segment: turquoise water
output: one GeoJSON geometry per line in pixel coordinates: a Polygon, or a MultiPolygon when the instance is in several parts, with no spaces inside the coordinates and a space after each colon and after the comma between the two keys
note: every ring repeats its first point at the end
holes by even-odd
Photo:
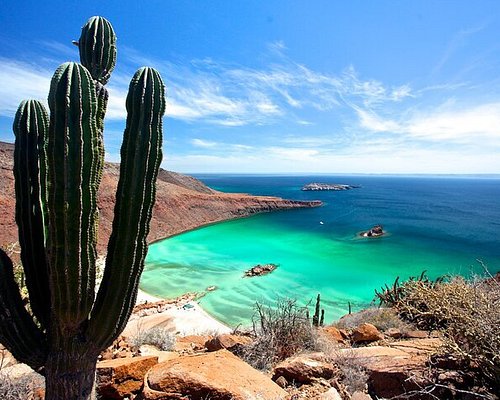
{"type": "Polygon", "coordinates": [[[202,291],[213,285],[219,288],[203,297],[200,304],[215,317],[231,325],[249,325],[256,300],[270,304],[278,297],[292,297],[304,304],[321,292],[327,322],[346,314],[349,301],[356,308],[363,308],[372,301],[375,289],[386,283],[392,283],[397,275],[406,278],[426,270],[431,277],[449,273],[468,274],[481,271],[477,258],[487,263],[491,272],[500,271],[500,249],[498,236],[500,228],[500,180],[375,177],[267,177],[207,175],[198,177],[210,186],[223,191],[282,196],[294,199],[320,199],[326,204],[319,208],[276,212],[222,223],[205,227],[158,242],[150,246],[140,287],[148,293],[165,297],[174,297],[188,291],[202,291]],[[359,189],[340,192],[300,192],[301,185],[314,181],[362,185],[359,189]],[[279,263],[278,269],[266,277],[242,278],[245,270],[262,263],[279,263]],[[374,239],[359,239],[356,233],[379,223],[390,233],[385,237],[374,239]]]}

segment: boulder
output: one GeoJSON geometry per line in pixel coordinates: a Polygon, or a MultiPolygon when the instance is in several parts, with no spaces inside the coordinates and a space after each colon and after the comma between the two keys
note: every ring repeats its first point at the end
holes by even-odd
{"type": "Polygon", "coordinates": [[[387,346],[374,346],[340,350],[341,354],[349,358],[350,362],[358,364],[364,368],[368,375],[368,388],[370,393],[380,398],[388,398],[395,397],[412,390],[418,390],[430,383],[426,375],[428,358],[435,352],[442,342],[438,339],[429,338],[395,342],[387,346]]]}
{"type": "Polygon", "coordinates": [[[227,400],[231,399],[238,400],[267,399],[278,400],[286,398],[287,393],[270,379],[228,351],[224,349],[219,351],[180,357],[154,366],[146,375],[145,384],[142,395],[142,399],[178,399],[185,398],[198,399],[227,400]]]}
{"type": "Polygon", "coordinates": [[[348,339],[348,335],[343,331],[333,326],[326,326],[328,327],[323,327],[320,331],[326,339],[336,343],[340,343],[342,344],[346,343],[346,339],[348,339]]]}
{"type": "Polygon", "coordinates": [[[158,362],[157,356],[140,356],[142,357],[124,358],[120,358],[102,361],[97,364],[97,391],[103,398],[114,399],[122,399],[137,394],[140,390],[143,384],[144,377],[147,371],[158,362]]]}
{"type": "Polygon", "coordinates": [[[253,340],[247,336],[234,335],[230,334],[223,334],[215,337],[209,340],[205,344],[205,346],[208,351],[215,351],[223,349],[226,349],[232,352],[236,352],[246,345],[250,344],[253,340]]]}
{"type": "Polygon", "coordinates": [[[351,334],[351,339],[354,343],[367,342],[371,342],[383,339],[384,337],[382,333],[373,325],[368,323],[363,323],[353,330],[351,334]]]}
{"type": "Polygon", "coordinates": [[[273,372],[273,380],[275,380],[282,376],[289,382],[304,383],[309,383],[316,379],[321,378],[328,379],[332,378],[335,372],[334,366],[328,361],[323,353],[310,353],[308,354],[301,354],[288,358],[274,367],[273,372]]]}

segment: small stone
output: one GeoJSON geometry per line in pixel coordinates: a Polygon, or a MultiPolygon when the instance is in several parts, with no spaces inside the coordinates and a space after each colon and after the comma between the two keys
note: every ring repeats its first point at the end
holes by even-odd
{"type": "Polygon", "coordinates": [[[404,336],[405,338],[420,339],[424,339],[429,337],[429,336],[428,332],[420,330],[413,330],[405,332],[404,336]]]}
{"type": "Polygon", "coordinates": [[[288,382],[285,377],[281,376],[279,376],[275,381],[280,387],[285,388],[288,386],[288,382]]]}
{"type": "Polygon", "coordinates": [[[383,339],[384,337],[382,333],[373,325],[368,323],[363,323],[353,330],[351,335],[351,339],[354,343],[365,342],[371,342],[383,339]]]}
{"type": "Polygon", "coordinates": [[[388,336],[392,338],[398,339],[402,337],[403,336],[402,331],[396,328],[390,328],[384,333],[388,336]]]}
{"type": "Polygon", "coordinates": [[[359,391],[357,391],[353,393],[351,397],[351,400],[372,400],[372,398],[369,394],[359,391]]]}
{"type": "Polygon", "coordinates": [[[324,400],[342,400],[342,398],[336,389],[332,387],[327,391],[321,394],[319,398],[319,399],[324,400]]]}

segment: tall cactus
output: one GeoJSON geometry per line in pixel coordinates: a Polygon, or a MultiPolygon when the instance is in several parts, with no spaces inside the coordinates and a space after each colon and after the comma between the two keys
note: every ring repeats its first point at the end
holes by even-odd
{"type": "MultiPolygon", "coordinates": [[[[16,192],[16,221],[19,227],[21,254],[33,316],[25,309],[13,275],[12,262],[4,251],[0,249],[0,341],[18,358],[46,376],[46,399],[88,399],[92,397],[97,357],[123,330],[134,304],[147,250],[146,242],[155,196],[155,184],[162,155],[162,119],[165,109],[164,86],[158,71],[145,67],[138,70],[131,81],[127,98],[127,121],[121,153],[120,177],[116,196],[115,213],[103,280],[96,297],[95,292],[97,195],[102,169],[102,127],[103,109],[99,94],[111,71],[108,58],[85,51],[85,57],[92,60],[91,72],[82,64],[64,63],[57,69],[52,79],[49,95],[50,118],[41,103],[32,100],[22,102],[15,117],[14,130],[16,136],[14,169],[16,192]],[[101,66],[97,60],[105,60],[101,66]]],[[[90,42],[87,37],[92,27],[105,33],[113,32],[108,22],[99,17],[92,17],[82,31],[80,50],[90,42]]],[[[97,41],[92,45],[98,53],[109,43],[102,34],[93,36],[97,41]]]]}

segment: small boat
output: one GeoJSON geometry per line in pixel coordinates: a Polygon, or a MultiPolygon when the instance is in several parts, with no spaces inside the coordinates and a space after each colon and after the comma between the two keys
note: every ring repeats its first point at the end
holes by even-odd
{"type": "Polygon", "coordinates": [[[322,221],[318,222],[322,225],[325,223],[322,221]]]}

